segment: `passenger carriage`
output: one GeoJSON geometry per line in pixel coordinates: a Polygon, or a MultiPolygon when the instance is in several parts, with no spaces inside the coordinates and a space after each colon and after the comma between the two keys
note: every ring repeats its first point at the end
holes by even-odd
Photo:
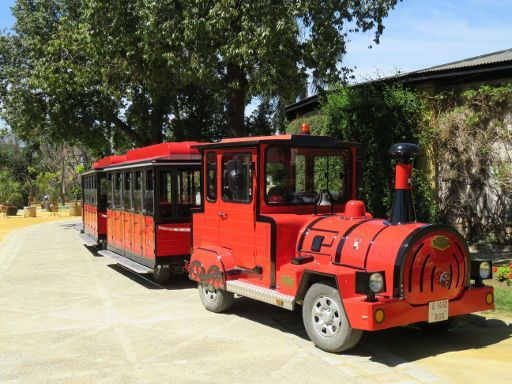
{"type": "Polygon", "coordinates": [[[99,252],[101,255],[111,257],[119,264],[137,273],[151,274],[158,283],[166,283],[171,275],[184,272],[189,259],[191,243],[191,230],[190,225],[191,213],[201,207],[200,178],[200,156],[198,150],[192,147],[197,142],[178,142],[158,144],[128,151],[122,161],[102,168],[101,172],[105,180],[106,232],[106,249],[99,252]]]}

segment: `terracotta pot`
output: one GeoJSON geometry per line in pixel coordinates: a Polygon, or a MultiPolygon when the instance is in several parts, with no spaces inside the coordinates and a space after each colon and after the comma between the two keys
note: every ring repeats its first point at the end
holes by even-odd
{"type": "Polygon", "coordinates": [[[78,205],[71,205],[69,206],[69,210],[70,216],[81,216],[82,214],[82,208],[81,206],[77,204],[78,205]]]}
{"type": "Polygon", "coordinates": [[[24,216],[27,217],[36,217],[37,207],[35,206],[26,206],[28,207],[24,207],[24,216]]]}

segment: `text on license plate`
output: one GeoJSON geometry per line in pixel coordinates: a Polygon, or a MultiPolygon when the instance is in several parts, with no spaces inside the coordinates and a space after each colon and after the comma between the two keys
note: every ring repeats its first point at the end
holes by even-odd
{"type": "Polygon", "coordinates": [[[428,323],[443,321],[448,319],[448,311],[449,303],[447,299],[444,300],[429,302],[428,323]]]}

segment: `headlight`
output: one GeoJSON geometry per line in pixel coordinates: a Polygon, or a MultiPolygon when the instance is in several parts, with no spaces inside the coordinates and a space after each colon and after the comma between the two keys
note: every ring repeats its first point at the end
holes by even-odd
{"type": "Polygon", "coordinates": [[[479,274],[482,279],[489,279],[491,276],[492,271],[490,263],[487,261],[483,261],[485,262],[481,262],[479,268],[479,274]]]}
{"type": "Polygon", "coordinates": [[[378,273],[373,273],[370,275],[369,282],[369,286],[371,291],[375,293],[381,292],[383,289],[384,284],[384,280],[382,274],[378,273]]]}
{"type": "Polygon", "coordinates": [[[356,293],[361,294],[367,295],[367,301],[375,301],[375,294],[386,291],[385,276],[385,271],[372,272],[360,271],[356,271],[355,281],[356,285],[355,289],[356,293]]]}

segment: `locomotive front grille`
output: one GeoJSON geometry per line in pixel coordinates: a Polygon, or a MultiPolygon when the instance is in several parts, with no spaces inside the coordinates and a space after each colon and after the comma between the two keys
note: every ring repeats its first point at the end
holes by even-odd
{"type": "Polygon", "coordinates": [[[403,271],[403,295],[410,304],[416,305],[425,304],[431,301],[446,299],[451,300],[460,296],[464,287],[467,274],[467,255],[456,236],[448,233],[437,233],[423,236],[410,247],[403,271]]]}

